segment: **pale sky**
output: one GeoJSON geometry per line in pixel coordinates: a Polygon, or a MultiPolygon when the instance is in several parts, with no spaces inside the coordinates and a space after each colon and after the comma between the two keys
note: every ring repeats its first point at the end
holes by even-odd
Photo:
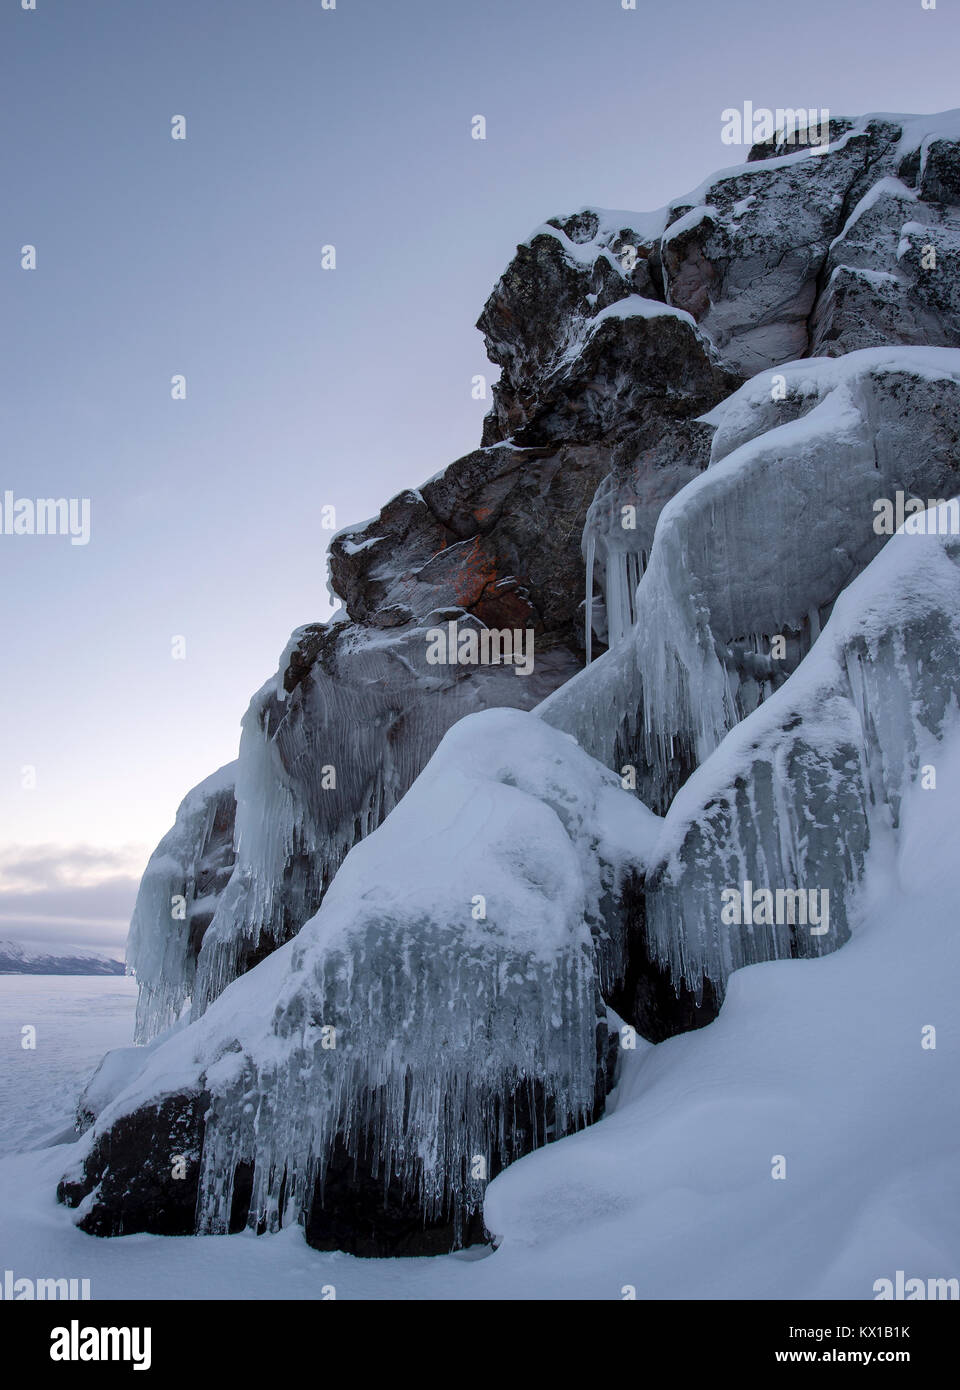
{"type": "Polygon", "coordinates": [[[401,488],[417,484],[478,444],[485,403],[471,399],[472,376],[490,370],[474,320],[518,242],[546,217],[581,206],[656,208],[746,154],[721,144],[721,111],[730,106],[826,107],[833,115],[946,109],[957,104],[958,8],[944,0],[931,12],[917,0],[812,0],[797,8],[744,0],[639,1],[635,13],[614,0],[342,0],[332,12],[312,0],[41,0],[28,12],[10,2],[0,17],[5,162],[0,271],[4,304],[0,496],[90,498],[90,544],[73,547],[65,536],[0,535],[0,577],[5,665],[0,726],[0,935],[108,944],[122,939],[137,877],[187,789],[236,753],[240,717],[297,625],[328,616],[321,508],[334,505],[339,527],[368,517],[401,488]],[[37,269],[21,269],[21,246],[37,246],[37,269]],[[321,270],[321,246],[333,243],[338,266],[321,270]],[[186,400],[170,399],[173,375],[186,376],[186,400]],[[471,140],[471,118],[485,116],[487,140],[471,140]],[[186,117],[186,140],[170,139],[173,116],[186,117]],[[172,639],[183,636],[187,659],[171,659],[172,639]]]}

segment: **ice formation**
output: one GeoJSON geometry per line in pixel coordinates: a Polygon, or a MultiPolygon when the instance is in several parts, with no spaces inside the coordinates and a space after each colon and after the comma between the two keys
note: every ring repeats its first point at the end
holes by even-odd
{"type": "Polygon", "coordinates": [[[172,1094],[201,1096],[204,1118],[196,1229],[226,1231],[242,1216],[253,1228],[270,1230],[299,1217],[316,1245],[326,1243],[325,1190],[344,1162],[381,1185],[385,1207],[396,1183],[397,1201],[415,1211],[415,1225],[451,1227],[453,1243],[460,1244],[480,1209],[486,1179],[522,1152],[587,1123],[601,1113],[608,1077],[608,1025],[600,988],[622,968],[623,936],[618,896],[626,873],[641,870],[659,822],[569,738],[530,714],[501,710],[472,715],[448,732],[427,767],[386,821],[348,854],[317,915],[291,943],[227,988],[199,1022],[153,1050],[140,1077],[101,1113],[84,1147],[98,1185],[87,1182],[81,1222],[89,1231],[117,1230],[103,1213],[101,1188],[128,1187],[119,1229],[137,1229],[137,1171],[125,1172],[111,1137],[127,1114],[172,1094]]]}
{"type": "Polygon", "coordinates": [[[234,786],[238,765],[234,762],[218,770],[186,795],[178,810],[175,823],[151,856],[140,885],[127,944],[127,961],[136,973],[139,989],[136,1041],[143,1044],[175,1023],[192,995],[201,942],[232,871],[235,806],[234,786]]]}
{"type": "Polygon", "coordinates": [[[606,553],[606,610],[618,616],[610,651],[548,699],[540,712],[611,768],[634,766],[639,794],[658,811],[664,811],[686,776],[712,753],[728,730],[777,688],[813,644],[835,598],[884,545],[873,504],[898,494],[927,500],[951,498],[960,484],[957,443],[960,432],[960,350],[898,347],[859,350],[840,358],[802,360],[759,375],[702,420],[715,429],[710,466],[667,502],[659,516],[649,559],[630,609],[636,623],[626,636],[626,596],[638,569],[638,556],[612,546],[618,520],[596,506],[588,518],[587,554],[606,553]],[[778,658],[771,640],[782,637],[784,651],[778,658]],[[935,413],[939,426],[933,431],[924,424],[935,413]]]}
{"type": "Polygon", "coordinates": [[[383,821],[421,771],[442,736],[459,718],[486,705],[530,708],[563,677],[563,659],[541,658],[530,677],[518,680],[508,666],[482,668],[480,674],[426,664],[428,627],[416,626],[401,634],[356,634],[348,665],[341,660],[331,671],[316,662],[309,679],[288,694],[278,676],[256,696],[245,718],[237,771],[236,864],[205,936],[197,961],[192,1016],[197,1018],[230,981],[291,936],[312,916],[348,850],[383,821]]]}
{"type": "Polygon", "coordinates": [[[935,771],[942,739],[956,727],[960,657],[960,536],[948,534],[951,510],[945,506],[928,513],[945,535],[898,533],[861,576],[842,594],[813,651],[777,694],[740,724],[680,790],[666,817],[646,884],[647,924],[653,955],[692,985],[706,977],[722,983],[737,967],[763,960],[815,955],[835,949],[849,936],[849,903],[859,890],[864,859],[874,833],[898,828],[902,798],[920,781],[923,768],[935,771]],[[745,884],[829,894],[829,930],[824,936],[785,922],[744,927],[723,925],[720,912],[722,889],[745,884]]]}

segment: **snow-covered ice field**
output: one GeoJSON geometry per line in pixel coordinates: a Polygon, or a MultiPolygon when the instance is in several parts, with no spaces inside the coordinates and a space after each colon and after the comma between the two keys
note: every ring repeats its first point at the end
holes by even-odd
{"type": "Polygon", "coordinates": [[[72,1125],[78,1096],[107,1050],[132,1044],[137,987],[132,977],[2,975],[0,979],[0,1156],[38,1143],[72,1125]],[[36,1049],[21,1048],[23,1026],[36,1027],[36,1049]]]}

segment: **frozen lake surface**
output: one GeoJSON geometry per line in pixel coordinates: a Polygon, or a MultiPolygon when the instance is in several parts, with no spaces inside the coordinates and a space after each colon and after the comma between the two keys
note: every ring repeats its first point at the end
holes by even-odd
{"type": "Polygon", "coordinates": [[[137,987],[133,977],[0,975],[0,1156],[31,1148],[73,1124],[77,1097],[108,1049],[132,1044],[137,987]],[[36,1028],[36,1048],[32,1050],[22,1048],[24,1026],[36,1028]]]}

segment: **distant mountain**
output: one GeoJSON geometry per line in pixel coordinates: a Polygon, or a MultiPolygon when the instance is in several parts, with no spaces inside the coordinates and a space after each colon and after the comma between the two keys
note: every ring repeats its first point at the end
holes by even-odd
{"type": "Polygon", "coordinates": [[[126,968],[123,962],[93,950],[65,946],[59,949],[50,946],[28,947],[14,941],[0,940],[0,975],[18,974],[41,975],[125,975],[126,968]]]}

